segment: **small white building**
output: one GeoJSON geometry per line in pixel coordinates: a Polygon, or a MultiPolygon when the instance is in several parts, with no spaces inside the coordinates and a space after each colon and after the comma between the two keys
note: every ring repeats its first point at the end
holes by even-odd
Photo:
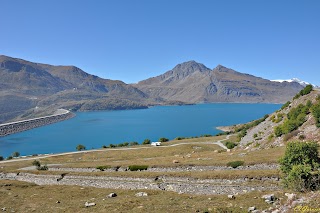
{"type": "Polygon", "coordinates": [[[161,142],[151,142],[151,145],[154,146],[160,146],[161,144],[161,142]]]}

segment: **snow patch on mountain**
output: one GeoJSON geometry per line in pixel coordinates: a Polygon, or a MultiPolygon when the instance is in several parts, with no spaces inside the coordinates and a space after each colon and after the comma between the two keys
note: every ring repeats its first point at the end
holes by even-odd
{"type": "MultiPolygon", "coordinates": [[[[294,82],[298,83],[303,86],[306,86],[310,84],[311,83],[304,81],[303,81],[297,78],[291,78],[293,79],[285,80],[272,80],[270,81],[277,82],[281,82],[279,83],[286,82],[294,82]]],[[[317,87],[318,89],[318,86],[313,84],[311,84],[313,87],[317,87]]]]}

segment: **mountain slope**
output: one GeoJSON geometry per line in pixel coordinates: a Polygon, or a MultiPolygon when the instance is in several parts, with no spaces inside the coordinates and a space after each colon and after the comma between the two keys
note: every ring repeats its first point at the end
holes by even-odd
{"type": "MultiPolygon", "coordinates": [[[[318,106],[318,116],[320,112],[320,90],[315,90],[306,95],[300,96],[288,102],[279,110],[269,115],[267,119],[259,124],[245,131],[245,134],[239,133],[241,135],[240,147],[246,148],[251,150],[263,148],[268,148],[278,146],[283,146],[288,141],[296,140],[297,141],[320,141],[320,128],[317,127],[316,122],[319,118],[315,119],[313,112],[315,106],[318,106]],[[275,129],[281,129],[280,133],[275,129]]],[[[239,125],[232,128],[240,130],[244,125],[239,125]]]]}
{"type": "Polygon", "coordinates": [[[134,86],[150,96],[150,97],[194,103],[199,102],[244,102],[255,103],[259,102],[284,103],[292,97],[304,87],[295,82],[275,82],[250,75],[237,72],[233,70],[220,65],[211,70],[203,65],[194,61],[190,61],[178,65],[171,70],[161,75],[140,82],[134,86]]]}
{"type": "Polygon", "coordinates": [[[138,89],[122,82],[100,78],[89,74],[74,66],[55,66],[44,64],[35,63],[23,60],[0,55],[0,99],[7,100],[1,104],[0,123],[16,117],[20,114],[23,118],[30,117],[39,112],[43,113],[46,111],[49,113],[59,108],[65,108],[77,110],[104,109],[117,109],[146,108],[150,101],[145,94],[138,89]],[[17,110],[13,110],[11,105],[19,106],[17,110]]]}

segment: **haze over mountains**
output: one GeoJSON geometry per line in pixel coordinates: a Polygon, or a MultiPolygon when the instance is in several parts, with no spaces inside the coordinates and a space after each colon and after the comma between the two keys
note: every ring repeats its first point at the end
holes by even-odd
{"type": "Polygon", "coordinates": [[[159,76],[141,81],[136,84],[126,84],[121,81],[104,79],[89,74],[74,66],[55,66],[27,61],[6,56],[0,55],[0,123],[14,119],[23,119],[48,114],[59,108],[64,108],[76,111],[95,110],[136,109],[155,105],[212,102],[235,102],[258,103],[262,102],[275,103],[283,103],[290,99],[304,87],[296,82],[275,82],[235,71],[219,65],[212,70],[202,64],[192,61],[179,64],[171,70],[159,76]]]}

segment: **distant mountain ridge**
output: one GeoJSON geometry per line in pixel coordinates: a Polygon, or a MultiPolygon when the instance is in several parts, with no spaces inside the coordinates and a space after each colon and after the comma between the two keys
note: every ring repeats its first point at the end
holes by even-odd
{"type": "Polygon", "coordinates": [[[292,97],[304,87],[296,82],[274,82],[269,80],[238,72],[220,65],[212,70],[199,63],[193,61],[189,61],[176,66],[171,70],[161,75],[141,81],[137,84],[135,86],[146,94],[152,97],[161,98],[168,100],[175,100],[192,103],[203,102],[224,102],[269,103],[284,103],[292,97]]]}
{"type": "Polygon", "coordinates": [[[283,83],[281,82],[296,82],[303,86],[306,86],[311,84],[313,87],[319,88],[319,86],[315,85],[305,81],[301,80],[297,78],[291,78],[293,79],[283,80],[271,80],[271,81],[283,83]]]}
{"type": "Polygon", "coordinates": [[[262,102],[277,103],[284,103],[304,87],[295,82],[274,82],[246,74],[240,73],[220,65],[212,70],[200,63],[190,61],[176,65],[173,69],[161,75],[141,81],[136,84],[127,84],[118,80],[103,79],[87,73],[75,66],[56,66],[31,62],[6,56],[0,55],[0,101],[0,123],[14,119],[24,119],[36,116],[41,116],[59,108],[71,109],[75,111],[92,110],[134,109],[157,105],[179,104],[209,102],[223,102],[258,103],[262,102]]]}

